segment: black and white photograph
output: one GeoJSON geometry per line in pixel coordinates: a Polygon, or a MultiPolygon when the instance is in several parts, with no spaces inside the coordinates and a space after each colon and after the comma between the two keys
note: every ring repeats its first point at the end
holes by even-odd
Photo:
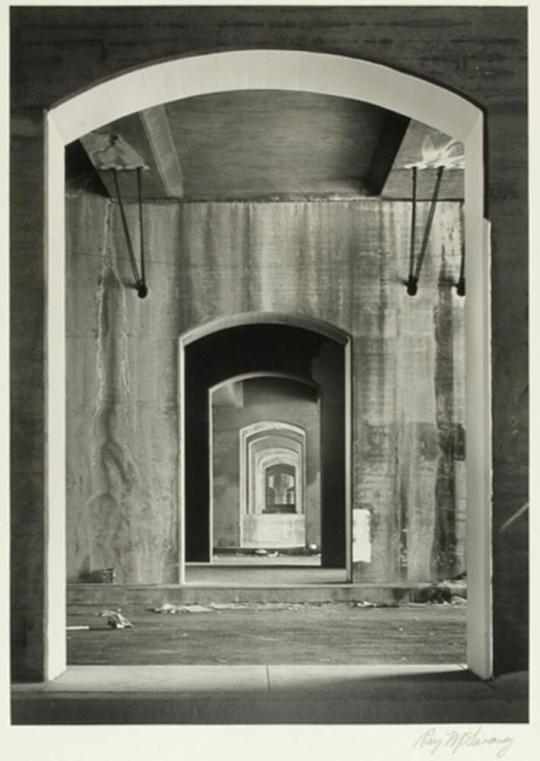
{"type": "Polygon", "coordinates": [[[9,288],[9,384],[3,402],[9,415],[6,544],[9,560],[9,729],[12,761],[163,756],[157,743],[143,753],[139,731],[195,732],[218,749],[166,747],[171,759],[327,757],[341,747],[336,739],[318,747],[318,732],[355,731],[341,753],[358,756],[363,737],[382,736],[364,758],[405,758],[531,759],[529,687],[529,99],[530,3],[329,3],[323,4],[35,3],[6,6],[8,181],[6,200],[6,282],[9,288]],[[75,729],[113,732],[125,730],[108,749],[61,745],[75,729]],[[38,727],[48,727],[60,741],[27,745],[38,727]],[[219,748],[219,733],[234,732],[238,745],[219,748]]]}

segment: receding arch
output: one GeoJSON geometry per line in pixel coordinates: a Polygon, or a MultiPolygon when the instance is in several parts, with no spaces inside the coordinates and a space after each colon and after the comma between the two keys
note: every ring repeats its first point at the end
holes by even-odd
{"type": "Polygon", "coordinates": [[[467,430],[468,434],[467,515],[469,599],[468,638],[468,666],[485,679],[492,673],[491,634],[490,537],[491,462],[489,314],[489,236],[483,220],[483,112],[469,101],[442,87],[381,64],[329,54],[286,50],[245,50],[184,57],[141,67],[102,82],[56,105],[47,114],[45,143],[47,208],[45,230],[47,301],[46,321],[47,335],[46,464],[47,492],[45,508],[45,679],[53,679],[66,668],[65,518],[65,319],[64,146],[90,131],[130,113],[162,103],[212,92],[247,89],[279,89],[307,91],[366,101],[422,121],[462,141],[465,146],[465,229],[467,250],[475,253],[466,258],[467,298],[467,430]]]}
{"type": "Polygon", "coordinates": [[[264,491],[262,473],[259,469],[263,469],[269,465],[264,463],[267,457],[275,457],[278,451],[282,453],[287,449],[296,454],[294,465],[297,471],[297,503],[299,507],[299,512],[304,512],[304,508],[306,473],[306,433],[304,428],[284,421],[261,421],[243,427],[239,433],[239,449],[240,469],[239,473],[240,489],[239,515],[241,520],[243,515],[260,510],[260,504],[264,491]],[[280,449],[277,445],[275,439],[279,440],[280,449]],[[257,444],[259,452],[254,451],[257,444]]]}
{"type": "Polygon", "coordinates": [[[332,325],[308,316],[266,312],[237,314],[213,321],[180,336],[179,362],[180,400],[180,447],[181,529],[179,566],[182,570],[187,562],[210,562],[213,543],[211,506],[212,482],[211,392],[234,379],[249,378],[284,378],[310,387],[327,400],[321,405],[320,424],[327,432],[327,438],[320,443],[327,456],[322,455],[322,515],[321,534],[327,538],[323,543],[321,563],[327,567],[347,569],[349,581],[352,577],[351,557],[350,440],[350,343],[346,333],[332,325]],[[210,511],[198,507],[210,504],[210,511]]]}

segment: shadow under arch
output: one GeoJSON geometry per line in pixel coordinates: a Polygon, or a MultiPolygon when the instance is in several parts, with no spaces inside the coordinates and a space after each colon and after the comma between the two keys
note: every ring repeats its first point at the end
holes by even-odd
{"type": "Polygon", "coordinates": [[[414,118],[459,139],[465,145],[465,236],[468,255],[466,259],[467,300],[466,328],[467,360],[467,534],[469,594],[468,639],[468,666],[484,679],[492,674],[491,609],[491,519],[490,316],[489,236],[484,221],[483,113],[473,102],[448,89],[380,63],[326,53],[293,50],[253,49],[189,55],[145,65],[112,77],[55,105],[47,113],[45,141],[46,189],[45,259],[46,263],[46,432],[46,476],[47,488],[44,517],[45,587],[44,629],[44,678],[53,679],[66,668],[65,455],[65,267],[64,146],[93,130],[130,113],[175,100],[215,92],[250,89],[276,89],[313,92],[364,101],[414,118]]]}
{"type": "Polygon", "coordinates": [[[216,331],[243,325],[257,324],[280,325],[287,325],[312,331],[344,345],[348,343],[351,337],[349,333],[331,323],[313,316],[296,313],[292,314],[275,311],[252,311],[248,312],[242,312],[217,318],[185,331],[181,336],[181,344],[185,346],[216,331]]]}

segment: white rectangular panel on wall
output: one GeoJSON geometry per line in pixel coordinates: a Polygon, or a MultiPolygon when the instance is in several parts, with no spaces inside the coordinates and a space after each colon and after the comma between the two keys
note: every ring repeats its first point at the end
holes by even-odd
{"type": "Polygon", "coordinates": [[[366,509],[353,509],[353,541],[352,558],[353,562],[371,562],[370,518],[370,511],[366,509]]]}

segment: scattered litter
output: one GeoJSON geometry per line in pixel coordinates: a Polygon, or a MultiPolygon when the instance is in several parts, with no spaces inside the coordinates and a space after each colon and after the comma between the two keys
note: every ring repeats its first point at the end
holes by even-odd
{"type": "Polygon", "coordinates": [[[467,575],[465,571],[455,576],[441,581],[433,582],[419,590],[416,595],[414,601],[417,602],[423,602],[449,604],[453,602],[453,597],[456,596],[467,599],[467,575]]]}
{"type": "Polygon", "coordinates": [[[66,627],[67,631],[90,630],[90,626],[88,625],[71,625],[66,627]]]}
{"type": "Polygon", "coordinates": [[[212,612],[212,608],[196,604],[187,604],[189,605],[184,605],[176,607],[176,612],[201,613],[212,612]]]}
{"type": "Polygon", "coordinates": [[[168,603],[164,603],[160,607],[152,608],[151,610],[156,613],[161,613],[172,614],[176,613],[177,608],[173,605],[168,603]]]}
{"type": "Polygon", "coordinates": [[[467,603],[467,599],[459,595],[452,595],[451,600],[451,604],[456,605],[466,605],[467,603]]]}
{"type": "Polygon", "coordinates": [[[196,613],[211,612],[213,605],[209,607],[196,604],[187,604],[175,606],[175,605],[168,603],[163,603],[160,607],[151,608],[152,612],[163,614],[191,613],[196,613]]]}
{"type": "Polygon", "coordinates": [[[271,610],[297,610],[302,607],[302,603],[288,603],[269,602],[265,603],[256,603],[256,609],[271,610]]]}
{"type": "Polygon", "coordinates": [[[280,556],[280,554],[278,551],[274,551],[272,552],[268,552],[268,557],[274,558],[280,556]]]}
{"type": "Polygon", "coordinates": [[[253,555],[264,556],[268,555],[268,551],[266,549],[260,548],[258,548],[253,551],[253,555]]]}
{"type": "Polygon", "coordinates": [[[372,608],[377,607],[375,603],[366,601],[359,601],[354,603],[354,606],[357,607],[368,608],[372,608]]]}
{"type": "Polygon", "coordinates": [[[95,615],[107,618],[107,623],[110,628],[122,629],[127,628],[133,628],[133,624],[126,618],[122,615],[120,611],[103,610],[95,615]]]}
{"type": "Polygon", "coordinates": [[[216,610],[225,610],[232,609],[236,610],[243,609],[248,609],[249,606],[247,604],[237,603],[210,603],[209,607],[216,610]]]}
{"type": "Polygon", "coordinates": [[[446,602],[450,602],[452,595],[452,593],[448,585],[444,582],[435,582],[419,590],[415,598],[415,602],[430,603],[436,603],[440,604],[446,602]]]}
{"type": "Polygon", "coordinates": [[[115,583],[117,579],[117,572],[115,568],[104,568],[99,570],[99,576],[101,583],[115,583]]]}

